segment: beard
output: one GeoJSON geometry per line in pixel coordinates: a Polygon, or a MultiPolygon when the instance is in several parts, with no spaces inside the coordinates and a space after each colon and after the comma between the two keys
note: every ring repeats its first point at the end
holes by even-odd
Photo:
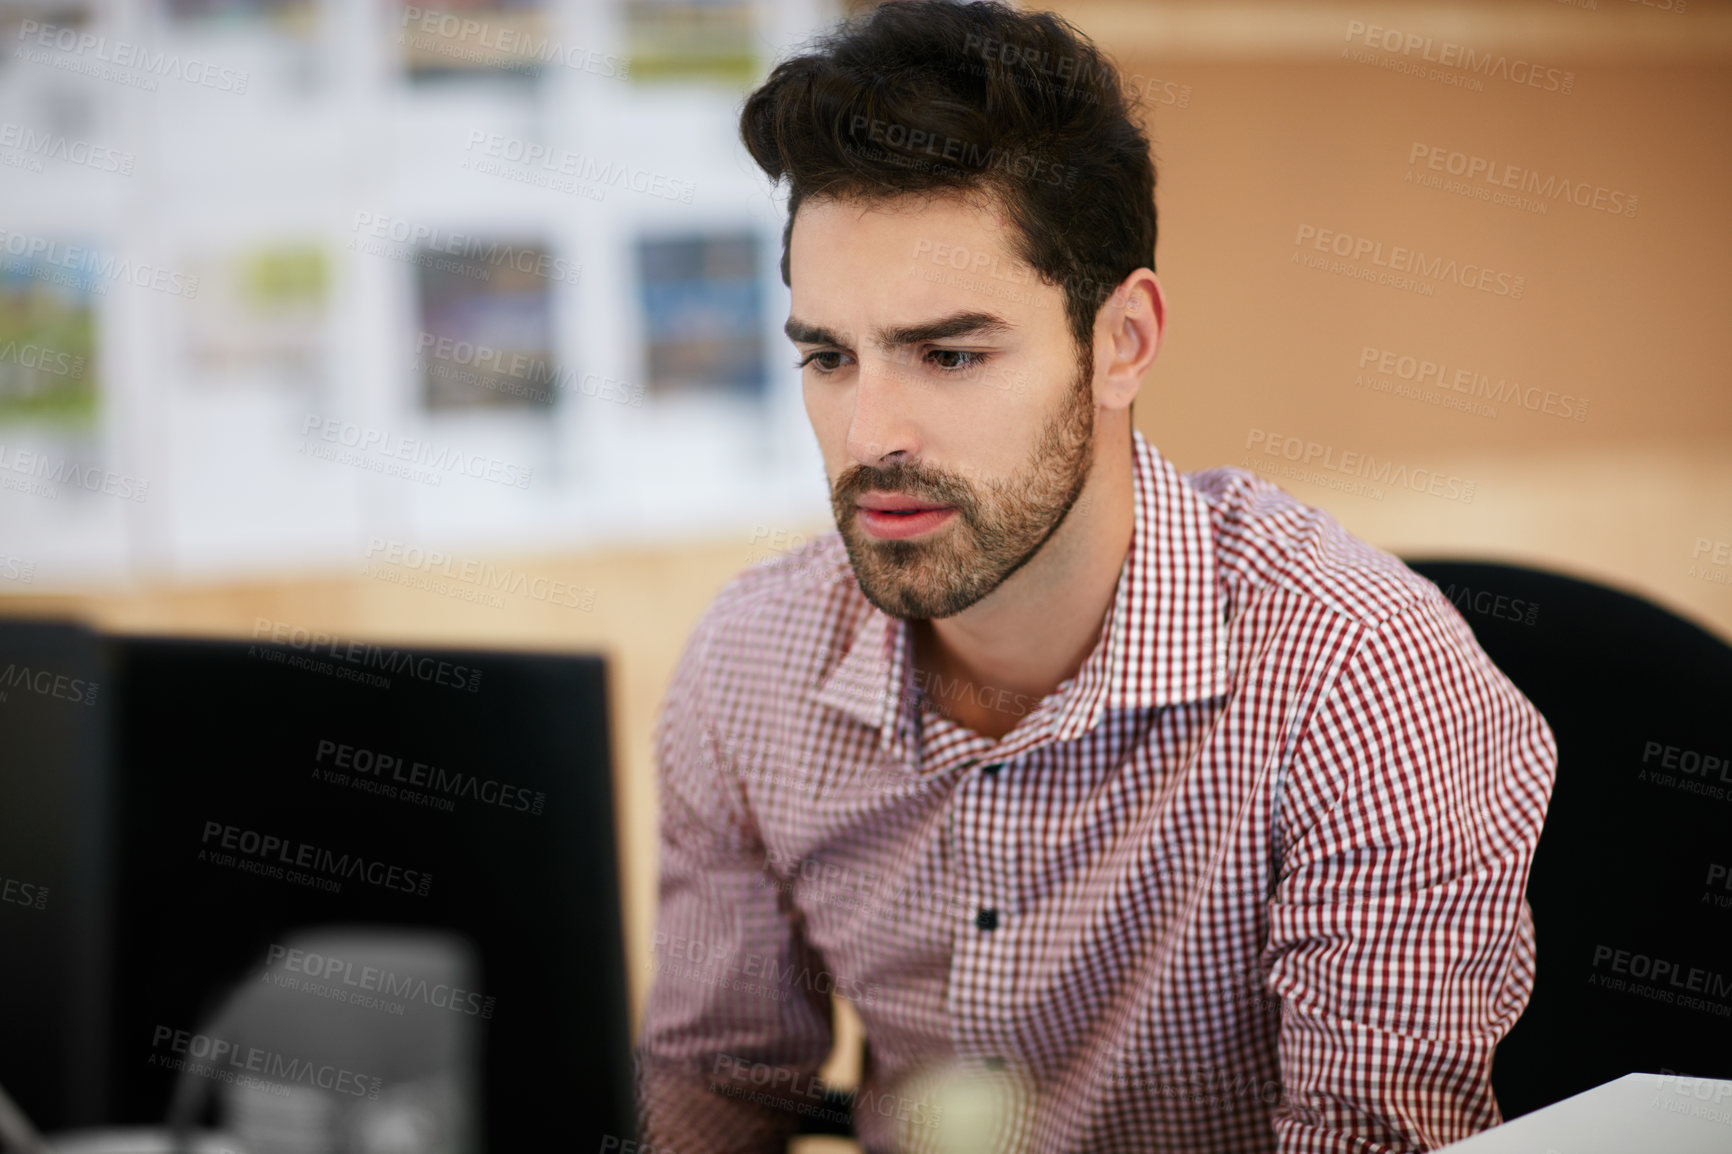
{"type": "Polygon", "coordinates": [[[977,486],[954,472],[900,460],[882,468],[856,466],[843,472],[831,488],[832,511],[862,592],[873,605],[890,616],[906,619],[935,619],[956,615],[988,595],[1037,554],[1063,522],[1083,490],[1093,459],[1092,349],[1082,351],[1078,375],[1044,425],[1023,471],[1005,480],[991,479],[977,486]],[[957,516],[921,539],[883,540],[868,535],[856,519],[856,499],[869,491],[888,491],[955,508],[957,516]]]}

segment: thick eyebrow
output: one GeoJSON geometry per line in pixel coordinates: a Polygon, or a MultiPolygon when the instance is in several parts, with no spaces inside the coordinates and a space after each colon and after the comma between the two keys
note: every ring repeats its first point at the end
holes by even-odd
{"type": "MultiPolygon", "coordinates": [[[[962,312],[928,322],[877,330],[872,338],[879,349],[886,351],[917,344],[968,335],[994,335],[1013,331],[1015,327],[1012,323],[994,314],[982,312],[962,312]]],[[[790,341],[804,344],[845,345],[831,330],[790,317],[783,328],[790,341]]]]}

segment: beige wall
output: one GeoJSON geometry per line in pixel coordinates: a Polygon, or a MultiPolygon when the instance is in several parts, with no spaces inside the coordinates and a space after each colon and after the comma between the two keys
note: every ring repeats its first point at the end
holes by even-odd
{"type": "MultiPolygon", "coordinates": [[[[1474,482],[1472,502],[1401,490],[1376,499],[1272,473],[1375,543],[1409,554],[1497,557],[1574,572],[1635,589],[1732,637],[1732,585],[1690,574],[1694,548],[1732,541],[1732,397],[1728,369],[1728,268],[1732,268],[1732,88],[1724,7],[1693,4],[1681,15],[1610,0],[1592,10],[1535,1],[1491,7],[1279,5],[1260,26],[1238,18],[1257,6],[1070,5],[1131,73],[1166,83],[1154,116],[1162,232],[1157,266],[1170,300],[1170,336],[1136,410],[1142,431],[1184,469],[1245,462],[1273,470],[1281,459],[1247,454],[1247,441],[1281,435],[1474,482]],[[1377,20],[1395,26],[1433,27],[1576,74],[1569,96],[1492,81],[1479,93],[1338,58],[1348,20],[1377,20]],[[1524,276],[1521,300],[1442,283],[1427,297],[1294,264],[1296,234],[1307,224],[1524,276]],[[1544,216],[1406,183],[1413,144],[1434,145],[1639,197],[1634,218],[1553,202],[1544,216]],[[1492,418],[1356,386],[1365,347],[1429,359],[1589,402],[1580,422],[1499,403],[1492,418]],[[1522,8],[1514,24],[1494,13],[1522,8]]],[[[650,740],[656,708],[685,635],[713,593],[755,553],[747,535],[662,549],[502,560],[599,591],[588,614],[523,600],[495,610],[352,575],[199,588],[102,589],[75,596],[7,598],[0,613],[70,612],[112,630],[248,636],[258,616],[377,641],[602,651],[611,657],[634,1014],[645,995],[654,888],[654,810],[650,740]]]]}
{"type": "MultiPolygon", "coordinates": [[[[1474,481],[1472,502],[1392,490],[1379,500],[1271,472],[1288,489],[1327,508],[1365,537],[1401,552],[1498,557],[1580,573],[1644,592],[1732,637],[1732,585],[1690,574],[1693,551],[1732,540],[1732,380],[1727,351],[1732,222],[1725,191],[1732,182],[1732,74],[1724,57],[1623,64],[1542,57],[1530,56],[1577,74],[1568,97],[1491,81],[1480,94],[1355,63],[1126,59],[1127,68],[1190,87],[1189,107],[1156,106],[1151,128],[1160,160],[1158,269],[1170,297],[1170,337],[1137,405],[1142,429],[1185,469],[1228,463],[1278,470],[1284,462],[1256,450],[1277,436],[1474,481]],[[1293,242],[1306,225],[1524,276],[1522,300],[1440,283],[1429,297],[1292,263],[1316,250],[1293,242]],[[1638,197],[1633,218],[1548,200],[1544,216],[1407,183],[1415,144],[1461,153],[1638,197]],[[1499,402],[1488,417],[1356,385],[1366,348],[1407,355],[1521,385],[1532,403],[1573,414],[1587,401],[1581,421],[1499,402]]],[[[1572,19],[1644,14],[1563,10],[1572,19]]],[[[1427,396],[1463,395],[1425,387],[1427,396]]]]}

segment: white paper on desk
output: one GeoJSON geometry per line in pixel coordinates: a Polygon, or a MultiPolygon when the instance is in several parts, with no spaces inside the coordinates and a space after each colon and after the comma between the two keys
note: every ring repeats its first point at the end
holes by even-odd
{"type": "Polygon", "coordinates": [[[1638,1150],[1646,1154],[1728,1154],[1732,1149],[1732,1081],[1640,1073],[1633,1073],[1443,1148],[1438,1154],[1626,1154],[1638,1150]]]}

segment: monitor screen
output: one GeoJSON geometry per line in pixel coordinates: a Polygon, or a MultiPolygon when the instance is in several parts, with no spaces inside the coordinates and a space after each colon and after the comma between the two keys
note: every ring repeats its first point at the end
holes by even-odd
{"type": "Polygon", "coordinates": [[[425,1154],[534,1148],[548,1139],[592,1148],[633,1135],[628,1015],[617,880],[604,662],[595,657],[407,649],[271,629],[261,642],[107,638],[108,798],[85,816],[105,826],[111,891],[106,928],[106,1053],[82,1067],[106,1084],[103,1123],[147,1126],[171,1119],[236,1135],[251,1154],[329,1150],[425,1154]]]}

